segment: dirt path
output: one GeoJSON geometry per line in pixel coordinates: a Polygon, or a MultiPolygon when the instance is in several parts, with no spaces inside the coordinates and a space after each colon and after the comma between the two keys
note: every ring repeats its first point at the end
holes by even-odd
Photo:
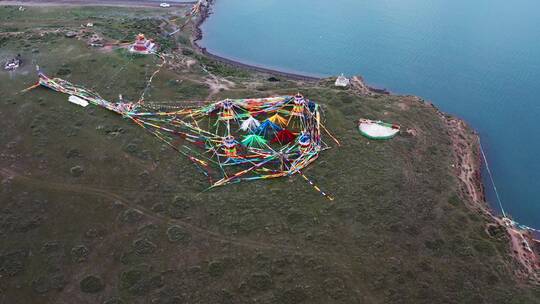
{"type": "Polygon", "coordinates": [[[210,72],[208,70],[204,65],[202,65],[202,69],[208,74],[209,78],[206,79],[205,82],[209,87],[210,92],[206,98],[206,100],[211,100],[213,96],[217,94],[221,91],[224,90],[228,90],[232,87],[234,87],[234,83],[226,79],[222,78],[220,78],[216,76],[210,72]]]}
{"type": "Polygon", "coordinates": [[[62,183],[55,183],[42,180],[21,175],[9,169],[3,168],[0,171],[0,175],[4,177],[19,181],[34,187],[55,191],[94,195],[118,202],[125,206],[136,210],[150,218],[158,221],[182,226],[192,232],[200,235],[204,235],[219,242],[224,241],[234,244],[259,249],[277,249],[291,251],[296,251],[291,247],[246,240],[242,240],[224,236],[216,232],[201,228],[184,221],[176,219],[172,219],[164,216],[158,215],[143,207],[133,203],[119,195],[110,191],[83,185],[73,185],[62,183]]]}
{"type": "MultiPolygon", "coordinates": [[[[73,185],[62,183],[49,182],[41,179],[28,177],[6,168],[0,168],[0,176],[20,182],[36,188],[40,188],[52,191],[67,192],[92,195],[102,197],[119,203],[140,212],[149,218],[167,224],[173,224],[181,226],[188,230],[194,234],[200,235],[218,242],[225,242],[240,246],[256,249],[274,250],[278,250],[283,253],[289,253],[293,254],[302,252],[297,246],[292,246],[273,244],[259,241],[255,241],[225,236],[217,232],[202,228],[181,220],[171,218],[157,214],[139,205],[133,203],[121,196],[113,192],[106,190],[84,185],[73,185]]],[[[315,251],[303,252],[308,255],[333,256],[347,256],[334,253],[315,251]]]]}
{"type": "MultiPolygon", "coordinates": [[[[317,250],[308,250],[294,246],[281,245],[232,237],[225,236],[217,232],[202,228],[178,219],[172,219],[168,217],[157,214],[141,206],[134,203],[118,194],[111,191],[84,185],[73,185],[46,181],[42,179],[25,176],[13,170],[6,168],[0,168],[0,182],[5,179],[24,184],[34,189],[39,188],[52,191],[91,195],[101,197],[135,210],[146,216],[149,222],[154,221],[166,224],[173,224],[181,226],[193,234],[220,243],[226,242],[238,246],[244,247],[255,250],[270,250],[277,251],[282,254],[304,254],[309,256],[336,257],[343,261],[351,256],[345,254],[325,252],[317,250]]],[[[78,283],[88,271],[90,266],[95,273],[96,266],[82,265],[80,267],[71,271],[69,275],[71,278],[70,282],[58,296],[55,300],[59,303],[71,303],[74,299],[82,303],[83,299],[80,298],[80,294],[77,291],[78,283]]],[[[118,227],[112,235],[101,241],[93,251],[93,255],[100,254],[104,254],[104,250],[109,245],[125,235],[126,231],[133,228],[125,227],[119,230],[118,227]]],[[[102,268],[112,269],[119,266],[110,258],[108,262],[97,267],[102,268]]],[[[349,266],[346,263],[342,265],[346,270],[349,266]]]]}

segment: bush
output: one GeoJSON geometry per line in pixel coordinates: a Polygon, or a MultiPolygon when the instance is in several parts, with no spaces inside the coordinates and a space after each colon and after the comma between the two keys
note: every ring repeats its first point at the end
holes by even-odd
{"type": "Polygon", "coordinates": [[[133,242],[133,246],[135,251],[138,255],[145,255],[153,253],[156,250],[157,246],[153,243],[148,240],[144,239],[139,239],[133,242]]]}
{"type": "Polygon", "coordinates": [[[80,246],[76,246],[71,250],[72,260],[76,262],[81,262],[86,261],[87,258],[89,253],[89,249],[86,246],[82,245],[78,245],[80,246]]]}
{"type": "Polygon", "coordinates": [[[249,280],[249,283],[250,287],[254,289],[254,290],[263,291],[270,289],[273,283],[271,277],[268,273],[264,272],[260,272],[262,273],[256,273],[252,274],[249,280]]]}
{"type": "Polygon", "coordinates": [[[211,277],[220,277],[224,274],[225,270],[225,268],[222,262],[218,261],[211,261],[208,266],[208,271],[211,277]]]}
{"type": "Polygon", "coordinates": [[[131,294],[138,295],[143,295],[149,292],[149,291],[163,286],[163,278],[159,275],[153,275],[150,268],[146,265],[142,265],[138,267],[121,273],[120,282],[120,288],[128,290],[131,294]]]}
{"type": "Polygon", "coordinates": [[[338,278],[329,278],[324,281],[324,289],[325,291],[331,298],[338,299],[344,296],[345,294],[345,285],[342,279],[338,278]]]}
{"type": "Polygon", "coordinates": [[[27,257],[26,252],[22,251],[15,251],[0,257],[0,275],[4,274],[8,276],[14,276],[24,271],[25,267],[25,261],[27,257]]]}
{"type": "Polygon", "coordinates": [[[120,216],[120,220],[125,223],[134,223],[138,222],[143,218],[143,214],[139,211],[135,209],[130,208],[123,212],[120,216]]]}
{"type": "Polygon", "coordinates": [[[168,210],[169,215],[174,218],[185,218],[188,213],[193,206],[193,203],[182,196],[175,196],[173,200],[169,203],[168,210]]]}
{"type": "Polygon", "coordinates": [[[186,56],[190,56],[194,54],[193,50],[185,48],[182,49],[182,54],[186,56]]]}
{"type": "Polygon", "coordinates": [[[176,242],[187,243],[191,240],[191,234],[182,228],[182,227],[174,225],[168,228],[167,231],[168,240],[171,242],[176,243],[176,242]]]}
{"type": "Polygon", "coordinates": [[[84,170],[82,166],[75,166],[70,169],[71,176],[72,175],[74,177],[80,177],[84,172],[84,170]]]}
{"type": "Polygon", "coordinates": [[[37,293],[39,294],[43,294],[49,291],[49,286],[47,278],[41,276],[32,281],[32,290],[37,293]]]}
{"type": "Polygon", "coordinates": [[[103,280],[99,277],[91,275],[92,276],[88,276],[81,281],[80,284],[80,290],[86,293],[95,293],[99,292],[103,290],[105,286],[103,280]]]}

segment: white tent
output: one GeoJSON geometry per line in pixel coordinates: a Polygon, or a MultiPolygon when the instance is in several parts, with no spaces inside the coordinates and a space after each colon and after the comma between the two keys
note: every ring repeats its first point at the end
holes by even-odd
{"type": "Polygon", "coordinates": [[[69,102],[79,105],[83,107],[85,107],[89,105],[88,101],[76,96],[72,95],[68,98],[69,102]]]}
{"type": "Polygon", "coordinates": [[[346,87],[350,84],[350,80],[347,78],[342,74],[336,79],[335,86],[342,87],[346,87]]]}
{"type": "Polygon", "coordinates": [[[253,130],[257,128],[260,124],[260,122],[256,119],[251,116],[248,117],[250,118],[248,118],[242,122],[240,129],[243,131],[253,130]]]}
{"type": "Polygon", "coordinates": [[[380,121],[375,121],[364,119],[360,119],[359,124],[359,129],[362,135],[370,139],[376,139],[383,140],[392,138],[400,132],[400,126],[393,124],[387,123],[380,121]]]}

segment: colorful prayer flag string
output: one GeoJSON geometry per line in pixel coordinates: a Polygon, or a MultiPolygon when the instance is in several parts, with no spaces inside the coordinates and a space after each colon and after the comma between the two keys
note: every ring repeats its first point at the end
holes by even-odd
{"type": "Polygon", "coordinates": [[[330,200],[334,200],[301,172],[316,160],[320,152],[330,147],[322,139],[321,130],[325,131],[335,142],[340,144],[321,123],[319,105],[301,95],[250,99],[227,99],[208,104],[200,102],[191,104],[204,104],[200,106],[193,106],[163,111],[161,107],[143,103],[144,94],[137,103],[121,102],[109,102],[96,93],[58,78],[50,78],[39,72],[39,85],[82,99],[91,104],[102,107],[128,118],[193,162],[195,166],[207,176],[211,188],[238,182],[289,176],[298,173],[319,193],[330,200]]]}

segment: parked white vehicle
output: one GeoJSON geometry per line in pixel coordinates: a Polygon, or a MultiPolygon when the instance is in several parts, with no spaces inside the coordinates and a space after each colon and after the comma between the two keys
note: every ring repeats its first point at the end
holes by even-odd
{"type": "Polygon", "coordinates": [[[171,6],[169,3],[160,3],[160,7],[167,8],[171,6]]]}

